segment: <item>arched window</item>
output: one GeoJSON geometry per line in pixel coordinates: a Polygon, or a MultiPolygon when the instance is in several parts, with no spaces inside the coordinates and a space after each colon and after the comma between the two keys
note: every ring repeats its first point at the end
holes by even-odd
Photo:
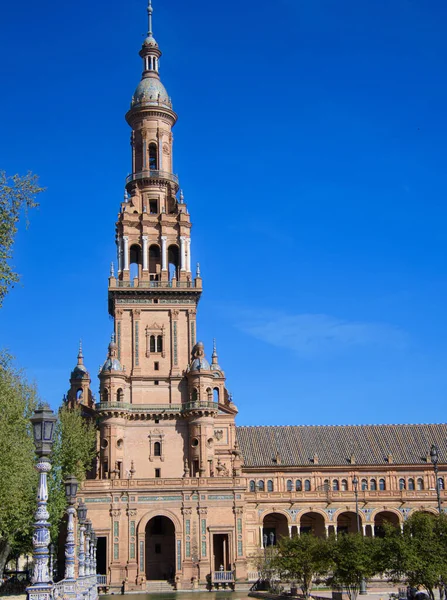
{"type": "Polygon", "coordinates": [[[307,491],[311,491],[311,484],[310,480],[306,479],[304,485],[304,489],[307,493],[307,491]]]}
{"type": "Polygon", "coordinates": [[[130,248],[130,269],[129,274],[131,280],[136,277],[140,276],[141,254],[141,249],[137,244],[133,244],[130,248]]]}
{"type": "Polygon", "coordinates": [[[367,479],[362,479],[361,482],[361,490],[363,491],[367,491],[368,489],[368,483],[367,479]]]}
{"type": "Polygon", "coordinates": [[[158,245],[151,245],[149,248],[149,268],[150,278],[153,282],[159,279],[161,268],[161,260],[160,255],[161,257],[160,249],[158,245]]]}
{"type": "Polygon", "coordinates": [[[220,402],[219,401],[219,390],[218,388],[214,388],[213,391],[213,401],[216,403],[220,402]]]}
{"type": "Polygon", "coordinates": [[[207,397],[208,402],[211,402],[213,397],[213,393],[210,387],[206,389],[207,397]]]}
{"type": "Polygon", "coordinates": [[[373,491],[377,491],[377,484],[376,479],[371,479],[370,482],[370,490],[373,491]]]}
{"type": "Polygon", "coordinates": [[[406,483],[404,478],[400,478],[402,479],[399,479],[399,490],[405,490],[406,488],[406,483]]]}
{"type": "Polygon", "coordinates": [[[124,398],[124,393],[122,388],[118,388],[116,396],[117,402],[122,402],[124,398]]]}
{"type": "Polygon", "coordinates": [[[302,490],[302,481],[301,479],[297,479],[295,483],[295,490],[299,492],[303,491],[302,490]]]}
{"type": "Polygon", "coordinates": [[[152,141],[149,145],[149,166],[150,170],[158,170],[158,166],[157,145],[153,142],[152,141]]]}
{"type": "Polygon", "coordinates": [[[444,490],[445,488],[444,479],[443,477],[439,477],[438,480],[438,489],[440,490],[444,490]]]}
{"type": "Polygon", "coordinates": [[[255,492],[256,488],[256,485],[254,480],[250,480],[249,485],[249,491],[251,492],[255,492]]]}
{"type": "Polygon", "coordinates": [[[156,340],[156,344],[157,352],[160,353],[163,351],[163,339],[162,335],[158,335],[156,340]]]}
{"type": "Polygon", "coordinates": [[[386,483],[384,478],[381,478],[379,481],[379,490],[381,491],[385,491],[386,489],[386,483]]]}
{"type": "Polygon", "coordinates": [[[267,491],[269,492],[273,492],[273,482],[272,480],[268,480],[267,485],[267,491]]]}
{"type": "Polygon", "coordinates": [[[330,487],[329,484],[329,480],[327,479],[325,479],[323,483],[323,486],[325,491],[329,491],[330,487]]]}
{"type": "Polygon", "coordinates": [[[151,335],[150,338],[150,352],[155,353],[156,351],[156,339],[154,335],[151,335]]]}
{"type": "Polygon", "coordinates": [[[83,396],[82,389],[78,389],[76,393],[76,400],[80,401],[81,400],[83,396]]]}
{"type": "Polygon", "coordinates": [[[348,491],[348,483],[346,479],[343,479],[341,482],[341,490],[344,491],[348,491]]]}
{"type": "Polygon", "coordinates": [[[158,441],[154,443],[154,456],[160,457],[161,455],[161,443],[158,441]]]}
{"type": "Polygon", "coordinates": [[[408,490],[413,491],[415,490],[415,482],[413,478],[409,478],[408,481],[408,490]]]}
{"type": "Polygon", "coordinates": [[[265,491],[265,484],[263,480],[259,480],[257,486],[259,491],[265,491]]]}
{"type": "Polygon", "coordinates": [[[293,490],[293,484],[292,480],[288,479],[290,480],[287,480],[287,491],[290,492],[293,490]]]}
{"type": "Polygon", "coordinates": [[[102,392],[102,401],[104,402],[108,402],[109,398],[108,390],[105,387],[102,392]]]}
{"type": "Polygon", "coordinates": [[[177,245],[170,245],[168,249],[168,260],[169,278],[170,280],[175,276],[177,279],[179,275],[180,260],[179,262],[179,249],[177,245]]]}
{"type": "Polygon", "coordinates": [[[192,401],[195,402],[198,400],[198,392],[197,388],[193,388],[192,393],[192,401]]]}
{"type": "Polygon", "coordinates": [[[339,483],[338,479],[334,479],[332,482],[332,490],[335,491],[339,491],[340,487],[339,488],[339,483]]]}
{"type": "Polygon", "coordinates": [[[424,482],[422,478],[418,478],[417,481],[417,490],[420,491],[424,490],[424,482]]]}

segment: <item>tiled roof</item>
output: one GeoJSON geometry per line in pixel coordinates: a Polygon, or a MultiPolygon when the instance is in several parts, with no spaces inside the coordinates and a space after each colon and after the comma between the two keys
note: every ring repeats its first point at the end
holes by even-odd
{"type": "Polygon", "coordinates": [[[447,424],[412,424],[406,425],[299,426],[244,426],[236,428],[237,437],[244,460],[245,467],[302,466],[311,467],[315,462],[321,466],[374,465],[384,465],[391,462],[397,465],[427,464],[431,465],[429,453],[432,444],[437,444],[439,453],[439,462],[445,464],[447,460],[447,424]]]}

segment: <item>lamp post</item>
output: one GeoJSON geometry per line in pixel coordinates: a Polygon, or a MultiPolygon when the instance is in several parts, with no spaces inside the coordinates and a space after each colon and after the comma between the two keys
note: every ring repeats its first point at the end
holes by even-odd
{"type": "Polygon", "coordinates": [[[358,505],[358,483],[359,483],[358,479],[355,475],[352,481],[354,490],[356,509],[357,529],[357,533],[360,533],[360,519],[358,505]]]}
{"type": "Polygon", "coordinates": [[[441,514],[441,504],[440,491],[438,473],[438,466],[439,458],[437,445],[433,444],[430,450],[430,455],[431,461],[433,465],[435,476],[435,480],[436,492],[437,496],[438,510],[439,514],[441,514]]]}
{"type": "Polygon", "coordinates": [[[52,542],[49,546],[49,573],[51,581],[54,581],[54,563],[55,547],[53,543],[52,542]]]}
{"type": "MultiPolygon", "coordinates": [[[[361,530],[360,523],[360,519],[358,503],[358,486],[359,482],[357,476],[354,475],[352,482],[354,490],[356,509],[357,531],[359,534],[361,530]]],[[[363,577],[360,584],[360,592],[359,590],[360,595],[367,595],[367,590],[366,581],[363,577]]]]}
{"type": "Polygon", "coordinates": [[[78,480],[72,475],[67,477],[64,483],[65,487],[65,492],[68,505],[67,512],[68,517],[67,526],[67,535],[65,547],[65,579],[69,581],[75,581],[75,547],[74,524],[74,516],[76,511],[74,507],[78,486],[78,480]]]}
{"type": "Polygon", "coordinates": [[[84,502],[80,502],[78,505],[77,514],[80,527],[79,544],[79,565],[78,574],[79,578],[83,578],[85,575],[85,529],[86,531],[85,525],[87,513],[87,508],[84,502]]]}
{"type": "Polygon", "coordinates": [[[49,458],[53,442],[54,425],[57,419],[53,412],[45,403],[37,408],[30,420],[32,424],[34,441],[38,460],[36,466],[39,476],[39,482],[37,494],[37,509],[35,513],[33,544],[34,569],[32,577],[32,585],[27,588],[28,600],[51,600],[52,594],[52,583],[49,571],[49,551],[50,535],[47,505],[48,496],[47,475],[51,469],[51,464],[49,458]]]}
{"type": "Polygon", "coordinates": [[[85,525],[86,527],[85,532],[85,561],[84,565],[85,567],[84,574],[85,572],[85,577],[89,577],[91,573],[90,568],[90,542],[92,530],[92,525],[90,520],[86,518],[85,525]]]}

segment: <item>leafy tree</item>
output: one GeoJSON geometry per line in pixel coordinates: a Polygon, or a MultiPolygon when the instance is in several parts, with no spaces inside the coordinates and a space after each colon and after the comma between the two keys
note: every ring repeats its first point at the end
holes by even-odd
{"type": "Polygon", "coordinates": [[[424,587],[432,600],[435,596],[435,590],[443,588],[447,579],[447,517],[443,514],[437,516],[419,511],[413,514],[405,523],[403,533],[390,526],[386,527],[381,549],[381,571],[386,573],[391,581],[405,580],[411,587],[424,587]]]}
{"type": "Polygon", "coordinates": [[[282,538],[279,542],[277,555],[272,561],[274,566],[281,576],[281,577],[298,583],[306,600],[310,596],[313,581],[316,576],[325,576],[329,570],[331,565],[331,561],[330,544],[326,538],[320,538],[310,534],[303,534],[300,536],[295,536],[291,538],[282,538]]]}
{"type": "Polygon", "coordinates": [[[3,300],[9,289],[13,284],[19,281],[19,275],[13,271],[9,261],[12,257],[12,250],[20,218],[23,212],[27,213],[29,209],[37,207],[36,196],[44,190],[38,184],[38,177],[30,173],[24,176],[14,175],[9,177],[4,171],[0,171],[0,307],[2,306],[3,300]]]}
{"type": "Polygon", "coordinates": [[[4,353],[0,353],[0,503],[0,579],[2,578],[5,565],[10,554],[30,549],[31,532],[34,512],[36,508],[36,499],[37,473],[34,468],[35,460],[33,436],[29,419],[37,403],[37,395],[35,387],[29,384],[22,373],[14,368],[10,357],[4,353]]]}
{"type": "Polygon", "coordinates": [[[380,571],[377,561],[377,548],[380,542],[378,539],[365,537],[358,533],[354,534],[345,534],[339,535],[337,539],[331,537],[331,554],[333,562],[333,569],[332,576],[328,581],[333,585],[345,588],[350,600],[356,600],[359,593],[362,581],[370,578],[380,571]]]}
{"type": "Polygon", "coordinates": [[[80,406],[70,408],[64,403],[58,412],[58,419],[55,430],[55,435],[51,460],[53,465],[49,480],[49,510],[52,527],[52,539],[57,540],[60,522],[66,508],[66,501],[63,481],[69,475],[74,475],[80,484],[85,480],[87,472],[91,469],[93,460],[96,455],[96,431],[95,424],[90,420],[82,416],[80,406]]]}

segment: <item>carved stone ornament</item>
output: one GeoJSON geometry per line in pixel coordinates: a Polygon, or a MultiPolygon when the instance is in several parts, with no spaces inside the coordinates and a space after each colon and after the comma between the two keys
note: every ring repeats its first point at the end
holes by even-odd
{"type": "Polygon", "coordinates": [[[121,309],[115,309],[115,316],[117,319],[121,319],[123,314],[123,310],[121,309]]]}
{"type": "Polygon", "coordinates": [[[197,508],[198,514],[203,515],[207,515],[208,509],[204,507],[200,507],[198,509],[197,508]]]}
{"type": "Polygon", "coordinates": [[[140,318],[141,310],[139,309],[133,309],[133,313],[134,319],[138,319],[140,318]]]}
{"type": "Polygon", "coordinates": [[[223,438],[223,430],[216,430],[214,434],[215,439],[219,441],[223,438]]]}
{"type": "Polygon", "coordinates": [[[127,515],[130,517],[135,517],[137,514],[137,509],[127,509],[127,515]]]}
{"type": "Polygon", "coordinates": [[[234,514],[239,516],[243,515],[244,510],[243,507],[233,507],[233,510],[234,514]]]}
{"type": "Polygon", "coordinates": [[[164,143],[162,147],[163,149],[163,153],[167,155],[171,154],[170,153],[170,146],[166,143],[164,143]]]}
{"type": "Polygon", "coordinates": [[[121,511],[121,509],[111,509],[110,512],[111,516],[116,518],[120,517],[121,511]]]}
{"type": "Polygon", "coordinates": [[[182,507],[182,509],[181,509],[184,516],[190,516],[192,513],[192,509],[187,507],[182,507]]]}
{"type": "Polygon", "coordinates": [[[177,319],[179,315],[179,310],[177,309],[172,309],[171,311],[171,315],[173,319],[177,319]]]}

